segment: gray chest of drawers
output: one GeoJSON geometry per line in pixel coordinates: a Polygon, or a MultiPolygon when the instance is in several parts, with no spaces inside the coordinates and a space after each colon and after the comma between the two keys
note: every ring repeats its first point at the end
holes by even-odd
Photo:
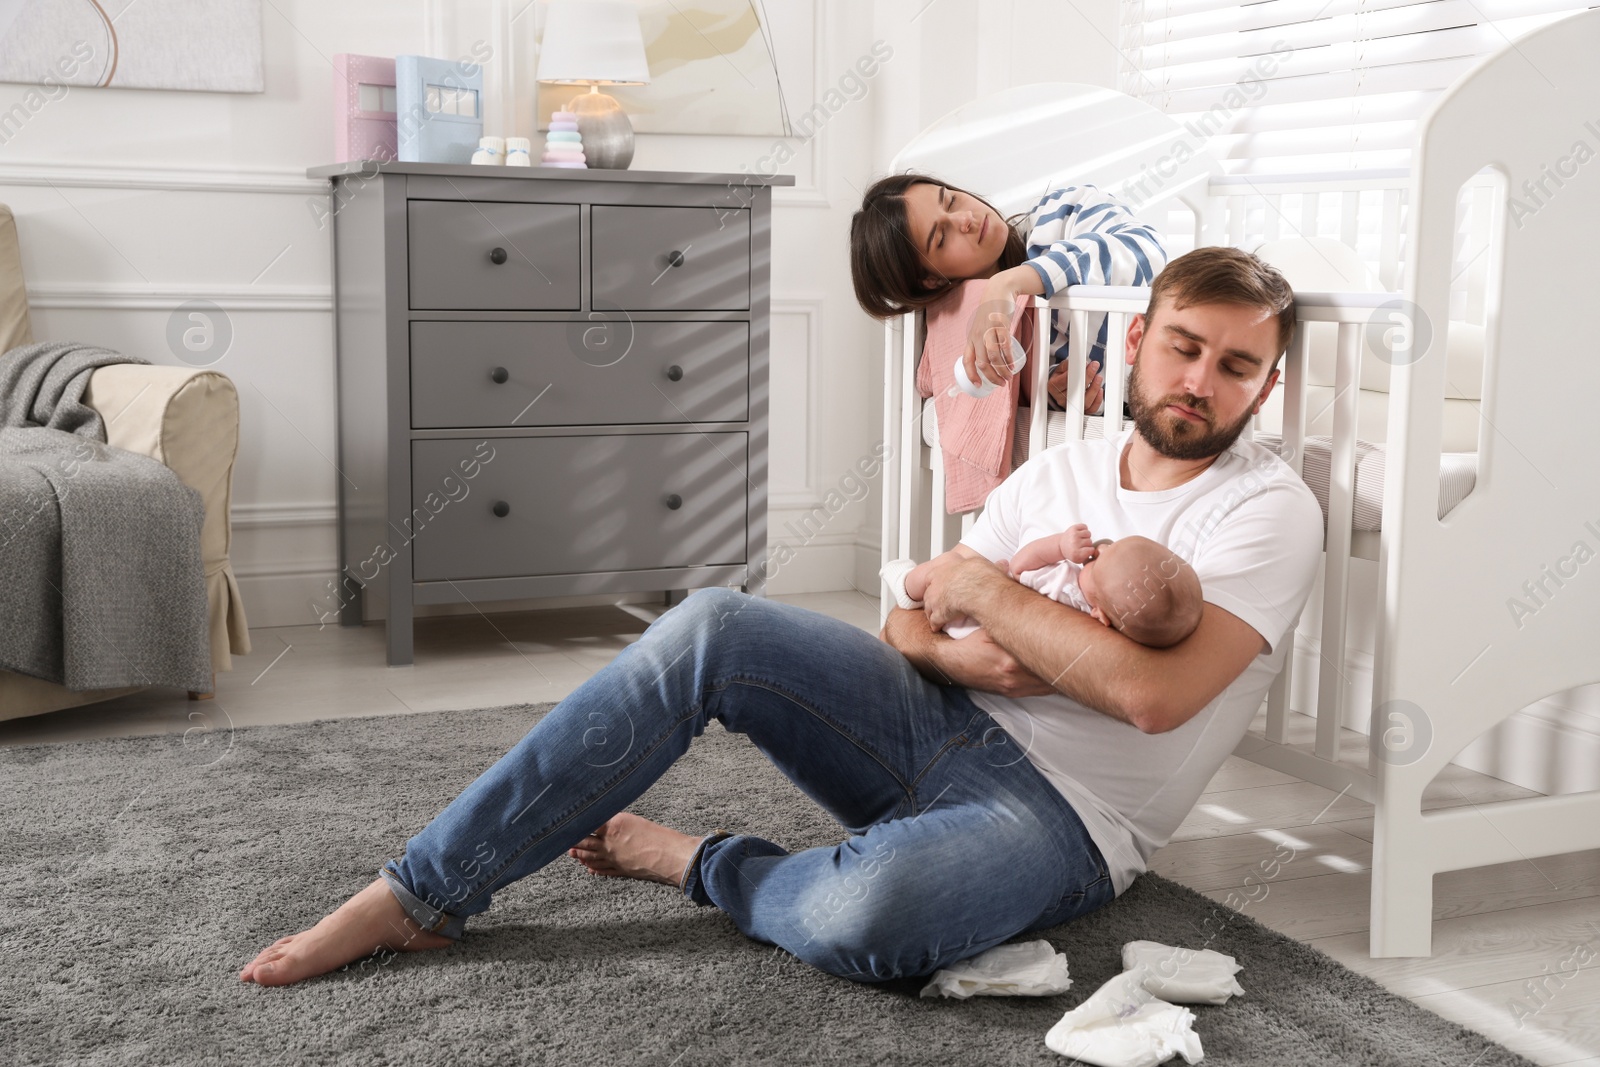
{"type": "Polygon", "coordinates": [[[339,616],[345,625],[359,625],[367,614],[386,619],[388,663],[411,663],[414,605],[732,585],[760,594],[765,580],[771,185],[793,183],[783,176],[763,182],[744,175],[352,163],[311,169],[332,182],[327,219],[333,230],[339,433],[339,616]]]}

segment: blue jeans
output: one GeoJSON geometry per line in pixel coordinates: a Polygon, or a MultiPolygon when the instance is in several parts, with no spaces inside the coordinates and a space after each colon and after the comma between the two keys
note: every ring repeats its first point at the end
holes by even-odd
{"type": "Polygon", "coordinates": [[[760,837],[719,831],[702,838],[680,888],[693,903],[719,907],[748,938],[775,945],[832,974],[864,982],[925,975],[1029,931],[1051,927],[1110,902],[1115,895],[1105,862],[1071,806],[1037,770],[1007,733],[960,688],[930,684],[898,651],[851,624],[727,589],[703,589],[657,619],[642,636],[541,719],[507,754],[466,788],[380,872],[409,915],[426,929],[459,939],[466,918],[488,909],[494,892],[553,861],[648,790],[715,717],[727,730],[743,734],[794,783],[838,820],[851,835],[839,844],[795,852],[760,837]]]}

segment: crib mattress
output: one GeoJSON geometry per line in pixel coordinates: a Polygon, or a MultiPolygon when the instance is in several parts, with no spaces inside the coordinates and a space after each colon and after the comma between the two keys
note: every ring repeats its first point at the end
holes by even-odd
{"type": "MultiPolygon", "coordinates": [[[[1383,446],[1358,440],[1352,527],[1358,533],[1375,533],[1381,530],[1386,454],[1383,446]]],[[[1441,459],[1438,516],[1442,518],[1472,491],[1477,476],[1476,453],[1444,453],[1441,459]]],[[[1306,438],[1301,474],[1322,507],[1325,526],[1327,521],[1331,462],[1331,439],[1325,435],[1306,438]]],[[[1026,459],[1029,433],[1028,408],[1020,408],[1013,433],[1013,466],[1026,459]]],[[[1046,437],[1047,448],[1067,441],[1065,412],[1052,412],[1047,416],[1046,437]]],[[[935,447],[938,439],[932,398],[925,401],[923,424],[925,443],[935,447]]],[[[1280,455],[1283,441],[1278,434],[1257,433],[1255,441],[1280,455]]],[[[1085,419],[1085,437],[1102,437],[1103,419],[1093,415],[1085,419]]],[[[1370,549],[1356,553],[1372,559],[1370,549]]]]}

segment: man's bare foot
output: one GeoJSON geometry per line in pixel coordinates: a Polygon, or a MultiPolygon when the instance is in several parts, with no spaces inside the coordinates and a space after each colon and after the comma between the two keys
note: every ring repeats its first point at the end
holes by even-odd
{"type": "Polygon", "coordinates": [[[451,939],[425,931],[407,915],[383,878],[379,878],[308,930],[279,939],[265,949],[240,972],[239,979],[269,986],[286,985],[333,970],[384,949],[394,951],[442,948],[454,943],[451,939]]]}
{"type": "Polygon", "coordinates": [[[684,834],[628,812],[621,812],[609,820],[593,834],[584,839],[568,852],[594,874],[645,879],[675,886],[679,885],[700,838],[684,834]]]}

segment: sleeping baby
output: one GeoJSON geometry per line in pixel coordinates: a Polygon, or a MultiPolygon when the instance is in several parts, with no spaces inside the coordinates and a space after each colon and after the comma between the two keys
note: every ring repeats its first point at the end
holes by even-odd
{"type": "MultiPolygon", "coordinates": [[[[1164,648],[1179,643],[1198,627],[1203,601],[1199,578],[1189,564],[1163,545],[1141,535],[1094,542],[1085,524],[1076,524],[1060,534],[1050,535],[1025,544],[1007,564],[1011,577],[1058,602],[1074,607],[1147,647],[1164,648]]],[[[932,567],[954,553],[949,551],[934,560],[914,566],[898,560],[885,566],[883,574],[902,605],[920,606],[932,567]]],[[[953,638],[963,638],[980,628],[966,618],[949,623],[944,631],[953,638]]]]}

